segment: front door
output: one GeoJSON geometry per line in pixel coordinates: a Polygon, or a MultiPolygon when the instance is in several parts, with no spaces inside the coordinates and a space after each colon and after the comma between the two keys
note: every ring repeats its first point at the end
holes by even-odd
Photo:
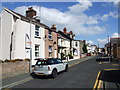
{"type": "Polygon", "coordinates": [[[57,58],[57,50],[54,50],[54,58],[57,58]]]}

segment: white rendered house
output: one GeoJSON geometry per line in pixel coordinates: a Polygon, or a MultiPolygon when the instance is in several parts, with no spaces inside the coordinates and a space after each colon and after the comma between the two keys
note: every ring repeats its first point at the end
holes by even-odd
{"type": "Polygon", "coordinates": [[[61,58],[62,58],[62,52],[65,56],[66,55],[70,54],[70,48],[71,38],[64,33],[65,27],[62,33],[62,31],[58,31],[58,57],[61,58]]]}
{"type": "Polygon", "coordinates": [[[39,22],[39,20],[32,19],[28,17],[24,16],[21,15],[6,8],[2,11],[1,16],[1,21],[0,38],[0,60],[4,60],[6,59],[10,60],[15,59],[24,59],[29,58],[30,60],[30,44],[31,44],[32,52],[32,64],[34,65],[36,61],[33,59],[38,58],[45,58],[45,29],[47,26],[39,22]],[[30,41],[30,34],[31,36],[31,42],[30,41]],[[31,29],[31,33],[30,31],[31,29]]]}
{"type": "Polygon", "coordinates": [[[72,48],[72,53],[75,59],[80,58],[80,52],[81,54],[80,49],[83,47],[80,47],[80,41],[78,40],[72,40],[72,46],[71,50],[72,48]]]}

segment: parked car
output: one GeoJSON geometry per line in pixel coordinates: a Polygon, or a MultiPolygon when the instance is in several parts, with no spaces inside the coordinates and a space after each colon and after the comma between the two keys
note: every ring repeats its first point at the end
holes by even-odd
{"type": "Polygon", "coordinates": [[[91,53],[87,53],[87,56],[91,56],[91,53]]]}
{"type": "Polygon", "coordinates": [[[49,75],[54,78],[56,77],[59,72],[63,71],[67,72],[68,70],[68,64],[67,63],[62,61],[61,59],[57,58],[50,58],[46,59],[37,59],[37,61],[34,67],[34,74],[39,75],[49,75]]]}
{"type": "Polygon", "coordinates": [[[97,56],[96,61],[100,61],[98,62],[103,61],[110,61],[111,58],[112,60],[111,56],[109,56],[106,54],[100,57],[98,57],[97,56]]]}

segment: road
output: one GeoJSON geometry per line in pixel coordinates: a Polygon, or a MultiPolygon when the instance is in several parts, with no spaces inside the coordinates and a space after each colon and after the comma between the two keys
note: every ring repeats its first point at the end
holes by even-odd
{"type": "Polygon", "coordinates": [[[108,64],[99,64],[99,63],[95,61],[95,57],[90,59],[89,59],[83,62],[78,62],[76,66],[76,64],[74,65],[69,66],[69,68],[68,72],[63,72],[61,73],[54,79],[47,77],[40,77],[34,78],[30,80],[29,80],[26,82],[13,87],[12,87],[13,89],[18,88],[93,88],[94,84],[96,80],[97,75],[100,70],[105,69],[117,68],[119,66],[108,64]]]}

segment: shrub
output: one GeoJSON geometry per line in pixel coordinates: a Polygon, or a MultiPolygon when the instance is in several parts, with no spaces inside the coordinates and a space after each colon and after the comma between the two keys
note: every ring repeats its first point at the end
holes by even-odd
{"type": "Polygon", "coordinates": [[[30,61],[30,59],[28,58],[26,58],[25,61],[30,61]]]}
{"type": "Polygon", "coordinates": [[[69,58],[69,59],[73,59],[73,58],[72,54],[68,54],[69,58]]]}
{"type": "Polygon", "coordinates": [[[23,61],[22,59],[17,59],[11,60],[5,59],[7,60],[3,61],[3,63],[6,62],[12,62],[23,61]]]}
{"type": "Polygon", "coordinates": [[[62,60],[65,60],[66,58],[67,57],[62,57],[62,60]]]}

